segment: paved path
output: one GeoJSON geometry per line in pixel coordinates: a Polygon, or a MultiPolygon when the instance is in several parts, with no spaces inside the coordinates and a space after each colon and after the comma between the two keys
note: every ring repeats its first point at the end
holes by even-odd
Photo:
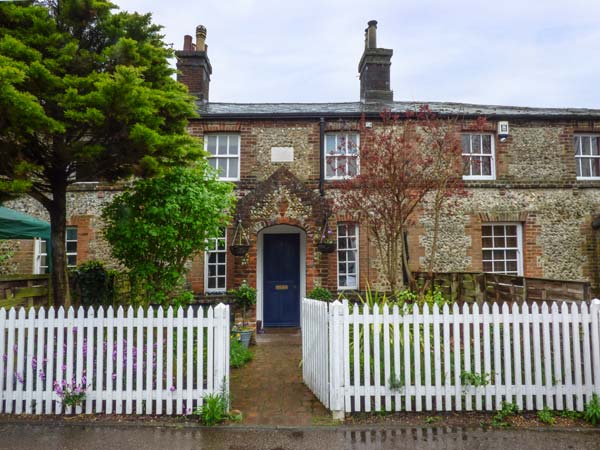
{"type": "Polygon", "coordinates": [[[330,421],[331,415],[302,382],[301,357],[301,337],[299,329],[269,329],[266,333],[257,336],[257,345],[252,347],[254,358],[249,364],[240,369],[231,369],[231,380],[230,385],[233,408],[241,410],[244,417],[243,424],[306,426],[330,421]]]}
{"type": "Polygon", "coordinates": [[[592,450],[600,448],[600,432],[596,430],[527,430],[523,429],[491,430],[453,428],[445,427],[402,428],[390,429],[331,427],[286,429],[230,427],[207,428],[199,427],[154,427],[139,425],[100,425],[28,424],[22,423],[14,424],[0,423],[0,450],[8,449],[49,450],[59,449],[112,450],[160,449],[247,450],[335,450],[339,449],[370,450],[404,449],[417,450],[481,449],[492,450],[522,449],[533,450],[592,450]]]}

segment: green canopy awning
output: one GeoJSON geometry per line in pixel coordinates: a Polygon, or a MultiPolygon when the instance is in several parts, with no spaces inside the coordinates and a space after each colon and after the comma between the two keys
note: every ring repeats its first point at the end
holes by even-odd
{"type": "Polygon", "coordinates": [[[51,268],[51,227],[49,223],[44,221],[4,207],[0,207],[0,239],[28,239],[39,238],[47,240],[47,251],[48,267],[51,268]]]}
{"type": "Polygon", "coordinates": [[[0,207],[0,239],[24,239],[41,238],[50,241],[51,231],[50,223],[4,207],[0,207]]]}

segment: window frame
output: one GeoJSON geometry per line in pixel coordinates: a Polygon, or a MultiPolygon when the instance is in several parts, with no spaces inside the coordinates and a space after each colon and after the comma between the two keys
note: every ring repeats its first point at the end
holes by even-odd
{"type": "Polygon", "coordinates": [[[241,155],[241,137],[239,133],[206,133],[203,137],[205,152],[209,155],[207,159],[227,159],[227,172],[229,172],[229,164],[232,159],[237,159],[237,177],[224,177],[220,176],[220,170],[219,173],[219,180],[224,181],[240,181],[241,155]],[[217,155],[219,154],[212,155],[208,150],[208,137],[213,136],[217,137],[216,146],[217,151],[221,137],[227,136],[227,154],[223,155],[217,155]],[[237,136],[238,154],[236,155],[229,155],[229,137],[234,136],[237,136]]]}
{"type": "MultiPolygon", "coordinates": [[[[219,237],[213,237],[208,239],[208,242],[215,241],[217,250],[210,251],[206,250],[204,253],[204,291],[208,294],[222,294],[227,292],[227,268],[228,264],[227,259],[227,231],[225,228],[223,235],[219,237]],[[224,264],[217,262],[215,264],[217,268],[215,279],[224,278],[224,287],[222,288],[217,287],[213,288],[209,288],[209,257],[211,253],[221,254],[221,253],[225,255],[224,264]],[[225,272],[223,276],[218,275],[218,266],[223,264],[225,268],[225,272]],[[225,244],[223,250],[218,250],[218,240],[223,240],[225,244]]],[[[218,285],[217,281],[214,285],[218,285]]]]}
{"type": "MultiPolygon", "coordinates": [[[[600,134],[588,133],[574,133],[573,137],[573,141],[578,138],[580,139],[580,143],[574,154],[576,166],[576,179],[584,181],[595,180],[600,180],[600,168],[597,176],[582,176],[577,174],[578,172],[578,168],[581,169],[581,159],[591,160],[596,159],[600,162],[600,155],[578,155],[577,152],[582,149],[581,138],[587,138],[591,140],[591,138],[597,138],[598,146],[600,151],[600,134]]],[[[574,147],[576,142],[573,142],[574,147]]],[[[591,141],[590,143],[590,150],[591,148],[591,141]]],[[[581,173],[580,169],[579,173],[581,173]]]]}
{"type": "Polygon", "coordinates": [[[325,180],[341,180],[354,178],[360,174],[360,135],[359,131],[332,131],[324,134],[323,153],[323,159],[322,161],[324,169],[323,174],[325,180]],[[356,174],[351,176],[349,175],[337,175],[337,169],[335,171],[336,175],[332,176],[327,176],[327,157],[343,157],[345,158],[356,157],[356,174]],[[327,136],[332,136],[332,135],[336,136],[336,148],[338,148],[338,136],[345,135],[346,139],[346,146],[344,154],[328,155],[327,150],[327,136]],[[357,146],[356,156],[348,154],[348,135],[352,135],[356,136],[356,148],[357,146]]]}
{"type": "MultiPolygon", "coordinates": [[[[78,226],[66,226],[65,233],[65,254],[67,261],[67,267],[72,268],[77,266],[78,254],[78,226]],[[67,252],[67,242],[76,242],[76,252],[67,252]],[[68,239],[68,229],[74,229],[77,233],[75,241],[72,239],[68,239]],[[68,264],[68,256],[75,256],[75,264],[73,265],[68,264]]],[[[44,274],[48,273],[49,265],[41,265],[42,257],[46,257],[46,262],[48,263],[47,256],[48,258],[48,252],[46,247],[46,252],[42,252],[42,246],[45,239],[35,238],[34,241],[34,261],[33,274],[44,274]]]]}
{"type": "MultiPolygon", "coordinates": [[[[523,244],[523,224],[520,222],[487,222],[482,224],[481,235],[481,250],[482,272],[503,275],[524,276],[524,267],[523,263],[524,259],[523,244]],[[513,250],[517,250],[517,273],[515,274],[504,272],[499,272],[493,271],[491,272],[485,271],[483,265],[485,260],[483,256],[484,251],[493,251],[496,250],[503,250],[501,251],[513,250]],[[494,226],[516,226],[517,247],[484,247],[483,242],[483,226],[492,226],[492,243],[494,238],[493,229],[494,226]]],[[[503,259],[506,265],[506,258],[503,259]]],[[[506,239],[506,231],[504,236],[506,239]]]]}
{"type": "MultiPolygon", "coordinates": [[[[462,178],[464,180],[496,180],[496,141],[494,133],[484,132],[473,132],[465,131],[461,133],[461,158],[467,157],[472,158],[474,155],[480,157],[487,157],[491,158],[490,165],[490,175],[467,175],[463,173],[462,178]],[[473,147],[473,135],[482,136],[490,136],[491,142],[491,154],[479,153],[464,153],[464,149],[462,149],[462,136],[470,136],[469,143],[471,151],[473,147]]],[[[471,174],[473,170],[472,165],[472,160],[469,160],[469,171],[471,174]]],[[[463,165],[463,171],[464,169],[464,163],[463,165]]]]}
{"type": "MultiPolygon", "coordinates": [[[[336,228],[336,270],[337,286],[339,291],[348,290],[358,290],[360,284],[359,280],[360,272],[360,257],[359,224],[355,222],[338,222],[336,228]],[[342,285],[340,283],[340,259],[339,261],[340,251],[355,251],[355,275],[356,283],[354,286],[342,285]],[[347,226],[345,227],[353,226],[355,231],[356,247],[355,249],[347,248],[341,249],[339,248],[340,226],[347,226]]],[[[348,260],[345,260],[346,269],[348,265],[348,260]]],[[[348,271],[343,274],[348,278],[348,271]]],[[[348,233],[344,236],[348,239],[348,233]]]]}

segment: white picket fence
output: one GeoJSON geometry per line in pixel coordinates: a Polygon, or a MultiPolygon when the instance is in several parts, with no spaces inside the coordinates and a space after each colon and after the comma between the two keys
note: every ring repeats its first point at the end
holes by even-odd
{"type": "Polygon", "coordinates": [[[80,309],[40,309],[0,310],[0,412],[20,414],[104,413],[109,414],[186,414],[202,404],[204,395],[229,390],[229,307],[222,304],[215,307],[183,310],[170,308],[124,309],[80,309]],[[86,397],[81,405],[74,408],[63,406],[61,392],[82,388],[86,397]]]}
{"type": "Polygon", "coordinates": [[[473,305],[434,307],[404,311],[386,306],[369,308],[337,302],[330,304],[304,298],[302,305],[303,334],[308,333],[303,339],[304,381],[332,412],[409,411],[492,410],[501,408],[503,402],[516,403],[521,409],[538,410],[547,407],[558,410],[571,409],[581,411],[594,392],[600,394],[600,300],[594,300],[589,308],[586,303],[527,305],[473,305]],[[329,346],[322,345],[326,338],[329,346]]]}

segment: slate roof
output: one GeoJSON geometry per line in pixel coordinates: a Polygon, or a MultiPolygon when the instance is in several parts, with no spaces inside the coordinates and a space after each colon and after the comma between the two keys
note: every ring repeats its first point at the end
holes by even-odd
{"type": "Polygon", "coordinates": [[[372,103],[354,102],[332,103],[205,103],[197,102],[198,112],[202,118],[286,118],[348,117],[359,116],[364,113],[368,116],[376,116],[385,108],[393,112],[402,113],[409,111],[417,111],[421,105],[428,105],[433,112],[442,115],[457,115],[465,117],[482,116],[500,118],[537,118],[556,119],[565,118],[600,119],[600,109],[570,108],[543,108],[489,105],[481,105],[461,103],[439,102],[394,102],[372,103]]]}

